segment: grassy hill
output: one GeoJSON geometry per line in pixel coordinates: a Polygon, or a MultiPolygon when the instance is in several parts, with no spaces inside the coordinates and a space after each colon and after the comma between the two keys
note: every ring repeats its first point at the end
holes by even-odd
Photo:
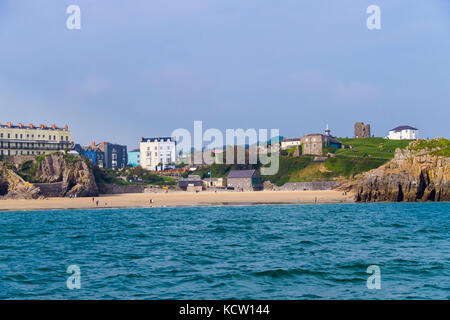
{"type": "Polygon", "coordinates": [[[342,142],[346,146],[352,146],[352,148],[336,150],[335,154],[337,155],[349,157],[371,157],[373,158],[390,160],[394,157],[394,153],[396,148],[403,149],[407,147],[412,140],[392,140],[381,138],[375,137],[373,138],[361,138],[357,139],[347,138],[339,138],[338,140],[342,142]]]}
{"type": "Polygon", "coordinates": [[[380,166],[390,160],[394,157],[396,148],[404,149],[412,141],[408,140],[390,140],[382,138],[370,138],[352,139],[347,138],[343,139],[339,139],[347,148],[338,150],[331,148],[327,148],[325,152],[334,153],[334,157],[327,158],[324,162],[314,162],[312,156],[302,156],[297,158],[280,156],[280,167],[279,171],[276,175],[263,177],[263,180],[267,180],[279,186],[289,182],[301,182],[310,181],[331,180],[341,178],[350,178],[355,175],[371,170],[380,166]]]}

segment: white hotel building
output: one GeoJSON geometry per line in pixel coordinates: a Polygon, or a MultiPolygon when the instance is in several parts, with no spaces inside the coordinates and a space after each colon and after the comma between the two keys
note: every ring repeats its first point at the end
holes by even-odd
{"type": "Polygon", "coordinates": [[[176,160],[176,143],[175,138],[171,137],[159,137],[157,138],[141,138],[140,147],[140,164],[142,168],[153,171],[163,170],[173,168],[172,166],[176,160]]]}

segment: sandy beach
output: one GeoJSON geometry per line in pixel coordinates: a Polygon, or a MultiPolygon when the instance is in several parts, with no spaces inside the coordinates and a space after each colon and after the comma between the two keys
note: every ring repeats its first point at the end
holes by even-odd
{"type": "Polygon", "coordinates": [[[325,191],[270,191],[248,192],[216,192],[209,191],[196,193],[179,191],[171,191],[168,193],[143,193],[133,194],[103,195],[96,197],[94,201],[90,198],[51,198],[31,200],[0,200],[0,210],[29,210],[52,209],[77,209],[100,208],[151,207],[174,206],[191,206],[224,205],[263,204],[298,204],[315,203],[317,198],[317,203],[332,203],[353,202],[353,198],[352,194],[343,195],[342,192],[331,190],[325,191]],[[98,207],[96,203],[98,199],[98,207]]]}

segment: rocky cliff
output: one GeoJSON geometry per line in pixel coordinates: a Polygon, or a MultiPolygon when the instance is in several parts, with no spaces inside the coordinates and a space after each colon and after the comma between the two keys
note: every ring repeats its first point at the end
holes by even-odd
{"type": "Polygon", "coordinates": [[[40,197],[40,190],[32,184],[24,180],[10,168],[4,163],[0,163],[0,199],[34,199],[40,197]]]}
{"type": "Polygon", "coordinates": [[[419,201],[450,201],[450,173],[449,140],[439,138],[427,141],[421,140],[413,142],[404,150],[397,149],[395,153],[394,159],[376,169],[370,171],[362,175],[357,181],[350,183],[340,188],[354,191],[356,195],[356,201],[365,202],[390,201],[393,202],[406,201],[410,202],[419,201]]]}
{"type": "Polygon", "coordinates": [[[98,190],[91,165],[81,158],[76,156],[59,154],[52,154],[45,156],[40,156],[33,160],[17,164],[15,167],[13,162],[7,165],[3,163],[0,179],[0,196],[7,198],[36,198],[40,196],[48,196],[43,190],[52,190],[51,196],[69,197],[74,196],[78,197],[91,196],[98,196],[98,190]],[[50,188],[45,184],[56,186],[58,188],[50,188]],[[42,188],[37,187],[42,185],[42,188]]]}
{"type": "Polygon", "coordinates": [[[45,157],[39,160],[35,174],[35,178],[39,178],[40,182],[47,183],[62,183],[60,196],[64,196],[68,197],[73,196],[81,197],[98,195],[98,190],[93,173],[92,168],[86,161],[76,156],[66,156],[57,154],[53,154],[45,157]]]}

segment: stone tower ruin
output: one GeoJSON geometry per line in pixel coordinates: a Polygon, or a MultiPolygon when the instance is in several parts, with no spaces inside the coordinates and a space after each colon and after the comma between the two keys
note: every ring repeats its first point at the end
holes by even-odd
{"type": "Polygon", "coordinates": [[[354,126],[354,138],[367,138],[371,136],[370,131],[370,124],[365,124],[362,122],[356,122],[354,126]]]}

